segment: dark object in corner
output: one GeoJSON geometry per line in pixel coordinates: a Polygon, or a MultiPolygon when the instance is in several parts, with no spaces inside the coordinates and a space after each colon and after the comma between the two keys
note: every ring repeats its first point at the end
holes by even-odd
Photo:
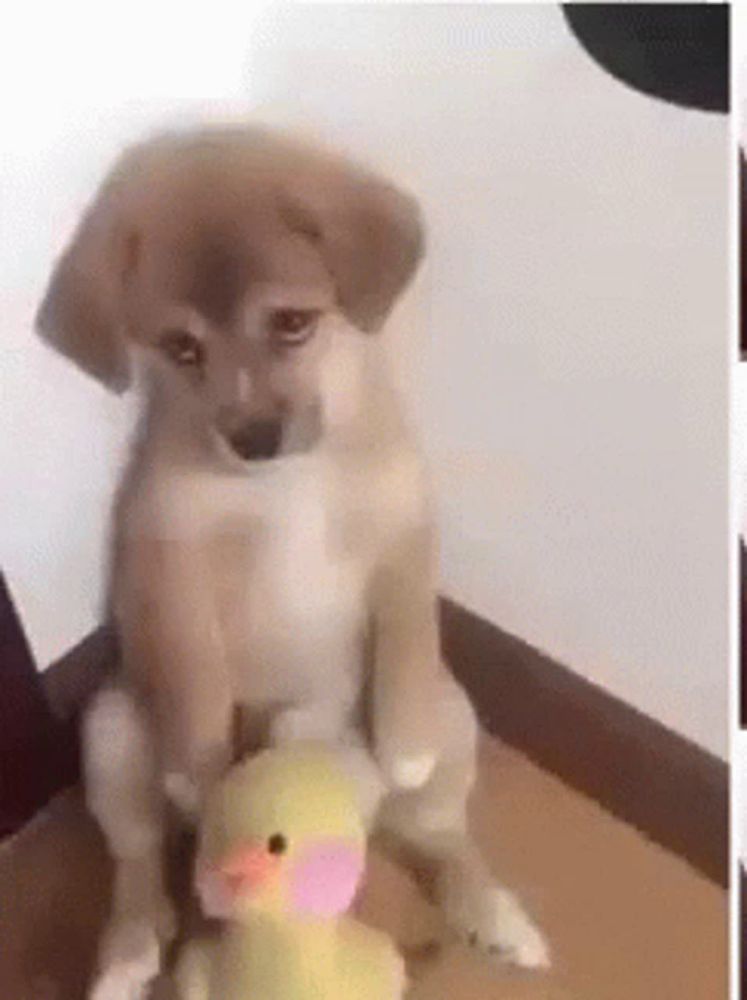
{"type": "Polygon", "coordinates": [[[683,107],[727,114],[729,107],[729,4],[589,3],[562,4],[565,17],[573,33],[591,58],[614,77],[641,92],[683,107]]]}
{"type": "Polygon", "coordinates": [[[728,766],[724,762],[556,662],[534,648],[446,598],[441,603],[442,641],[445,657],[471,697],[484,727],[569,785],[598,802],[604,809],[639,829],[646,836],[682,858],[721,886],[728,885],[728,766]]]}
{"type": "Polygon", "coordinates": [[[74,781],[78,766],[74,736],[69,727],[57,720],[49,708],[42,682],[4,577],[0,576],[0,839],[14,833],[50,800],[58,790],[74,781]]]}

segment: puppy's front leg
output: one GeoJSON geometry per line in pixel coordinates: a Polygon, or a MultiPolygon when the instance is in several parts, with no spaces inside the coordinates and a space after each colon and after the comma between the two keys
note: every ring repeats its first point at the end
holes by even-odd
{"type": "Polygon", "coordinates": [[[233,693],[217,606],[210,584],[211,577],[204,551],[196,543],[151,541],[130,547],[128,576],[118,604],[127,670],[154,716],[161,754],[160,759],[166,791],[188,816],[197,812],[201,795],[230,760],[233,693]]]}
{"type": "Polygon", "coordinates": [[[163,876],[164,820],[162,794],[165,773],[179,778],[182,808],[189,813],[197,808],[200,794],[229,759],[233,698],[207,574],[198,553],[184,546],[147,541],[131,541],[117,567],[114,599],[127,691],[104,692],[90,709],[85,730],[87,801],[106,838],[116,868],[109,924],[100,944],[98,969],[90,995],[96,1000],[117,1000],[145,996],[148,983],[159,971],[162,947],[173,931],[163,876]]]}
{"type": "Polygon", "coordinates": [[[440,679],[442,671],[435,591],[434,555],[430,528],[422,525],[409,531],[387,555],[375,575],[372,597],[374,658],[372,723],[375,754],[387,780],[396,788],[417,789],[428,781],[439,756],[439,727],[438,722],[440,679]]]}
{"type": "Polygon", "coordinates": [[[206,940],[198,940],[187,943],[177,961],[173,977],[174,984],[178,1000],[211,1000],[211,969],[213,956],[214,944],[206,940]]]}

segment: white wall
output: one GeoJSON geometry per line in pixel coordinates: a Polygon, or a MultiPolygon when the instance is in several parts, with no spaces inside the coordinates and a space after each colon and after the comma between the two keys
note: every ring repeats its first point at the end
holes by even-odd
{"type": "Polygon", "coordinates": [[[738,529],[743,541],[747,542],[747,363],[743,362],[736,367],[734,386],[734,427],[732,431],[736,445],[738,475],[737,476],[737,515],[738,529]]]}
{"type": "Polygon", "coordinates": [[[728,125],[724,117],[681,110],[635,93],[607,76],[585,55],[567,30],[558,6],[295,8],[270,12],[255,57],[255,80],[270,116],[321,128],[417,185],[431,225],[431,257],[421,288],[423,325],[427,326],[426,380],[419,410],[442,489],[444,586],[454,597],[552,654],[579,672],[719,754],[726,754],[727,592],[728,125]]]}
{"type": "MultiPolygon", "coordinates": [[[[747,362],[741,361],[736,370],[734,389],[734,424],[732,431],[737,453],[737,515],[740,534],[747,542],[747,362]]],[[[747,80],[747,15],[744,5],[740,5],[734,9],[732,16],[732,31],[737,39],[736,50],[742,52],[741,64],[739,68],[739,78],[743,81],[747,80]]],[[[739,144],[743,153],[747,154],[747,93],[743,92],[740,96],[737,111],[739,118],[737,124],[737,135],[739,144]]]]}
{"type": "Polygon", "coordinates": [[[57,6],[32,0],[10,10],[0,35],[0,90],[7,96],[3,108],[3,146],[0,164],[0,318],[3,359],[0,369],[0,469],[0,562],[21,609],[38,662],[45,666],[85,635],[100,619],[102,568],[110,497],[130,425],[127,403],[113,397],[41,346],[31,334],[32,318],[55,255],[61,250],[85,204],[121,146],[157,126],[206,117],[247,113],[245,66],[251,24],[262,8],[245,4],[225,4],[207,17],[203,8],[170,2],[150,3],[132,0],[118,23],[107,5],[72,0],[57,6]]]}
{"type": "MultiPolygon", "coordinates": [[[[60,247],[82,202],[122,135],[180,108],[170,94],[256,99],[267,116],[315,128],[413,184],[424,202],[431,229],[431,257],[406,310],[419,332],[410,349],[425,348],[418,376],[417,406],[441,487],[444,585],[452,595],[710,749],[725,754],[727,633],[726,618],[726,218],[727,128],[723,118],[677,110],[631,92],[599,71],[569,35],[556,6],[313,6],[270,10],[253,32],[248,21],[222,23],[210,46],[200,46],[200,32],[212,19],[188,24],[173,48],[154,43],[136,62],[97,56],[87,78],[111,80],[99,104],[118,112],[91,118],[88,84],[75,93],[39,94],[36,109],[16,116],[17,154],[2,170],[2,250],[13,253],[15,268],[3,283],[0,315],[12,362],[2,366],[2,404],[14,431],[0,443],[7,496],[1,558],[22,603],[42,663],[63,650],[95,620],[104,502],[112,475],[111,445],[120,443],[127,424],[118,405],[34,345],[27,327],[53,251],[60,247]],[[146,103],[120,110],[134,78],[146,103]]],[[[49,53],[62,81],[66,51],[49,53]]]]}

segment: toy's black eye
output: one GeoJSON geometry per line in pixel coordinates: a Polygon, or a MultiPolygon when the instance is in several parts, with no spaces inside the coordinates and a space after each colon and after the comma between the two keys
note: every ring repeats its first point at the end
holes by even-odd
{"type": "Polygon", "coordinates": [[[204,360],[204,348],[201,342],[188,331],[177,328],[169,328],[162,332],[158,341],[160,349],[176,364],[183,367],[200,367],[204,360]]]}
{"type": "Polygon", "coordinates": [[[278,833],[271,836],[268,841],[267,846],[268,850],[271,854],[278,855],[284,854],[287,850],[288,846],[286,838],[282,834],[278,833]]]}
{"type": "Polygon", "coordinates": [[[274,310],[269,316],[269,332],[273,346],[284,347],[292,347],[299,346],[309,340],[314,332],[320,314],[318,310],[285,308],[274,310]]]}

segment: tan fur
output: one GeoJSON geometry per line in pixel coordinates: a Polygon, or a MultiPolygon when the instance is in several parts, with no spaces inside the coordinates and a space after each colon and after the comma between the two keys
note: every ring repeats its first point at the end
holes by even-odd
{"type": "Polygon", "coordinates": [[[227,128],[195,133],[170,133],[127,151],[110,174],[55,270],[37,318],[39,332],[88,371],[121,390],[130,380],[122,335],[129,324],[137,337],[145,297],[160,298],[165,291],[177,292],[183,244],[192,225],[211,226],[235,239],[250,234],[254,259],[262,273],[268,264],[282,283],[318,281],[321,263],[334,284],[338,305],[364,331],[378,328],[410,278],[423,250],[423,231],[416,203],[407,195],[330,153],[297,144],[286,137],[260,128],[227,128]],[[139,244],[145,236],[154,237],[161,257],[152,276],[159,286],[143,289],[132,313],[128,313],[127,284],[139,244]]]}
{"type": "MultiPolygon", "coordinates": [[[[144,395],[143,422],[116,504],[111,604],[123,646],[123,683],[144,721],[127,720],[115,695],[105,694],[91,710],[89,734],[118,721],[140,739],[143,724],[153,740],[153,782],[192,806],[232,753],[232,727],[237,705],[275,740],[312,736],[356,740],[365,731],[389,789],[431,784],[440,791],[442,820],[459,842],[451,859],[465,856],[464,811],[471,780],[475,725],[468,703],[441,665],[436,617],[436,565],[433,528],[424,473],[387,370],[378,331],[417,266],[424,240],[416,202],[384,182],[336,157],[253,128],[164,136],[127,153],[106,182],[52,277],[39,317],[39,329],[53,345],[116,390],[136,381],[144,395]],[[318,309],[322,315],[310,344],[281,363],[266,348],[263,316],[286,306],[318,309]],[[267,462],[241,462],[225,445],[234,427],[282,415],[285,453],[267,462]],[[176,369],[158,350],[160,331],[175,326],[188,330],[208,351],[200,373],[176,369]]],[[[88,747],[89,798],[130,883],[150,877],[160,844],[160,808],[128,812],[127,801],[150,802],[149,795],[126,791],[133,784],[126,749],[117,757],[102,737],[88,747]]],[[[411,807],[406,793],[394,823],[406,837],[433,839],[434,808],[411,807]]],[[[122,979],[146,974],[129,964],[112,982],[110,941],[96,997],[122,996],[122,979]]],[[[130,927],[120,945],[130,952],[142,929],[130,927]]]]}

